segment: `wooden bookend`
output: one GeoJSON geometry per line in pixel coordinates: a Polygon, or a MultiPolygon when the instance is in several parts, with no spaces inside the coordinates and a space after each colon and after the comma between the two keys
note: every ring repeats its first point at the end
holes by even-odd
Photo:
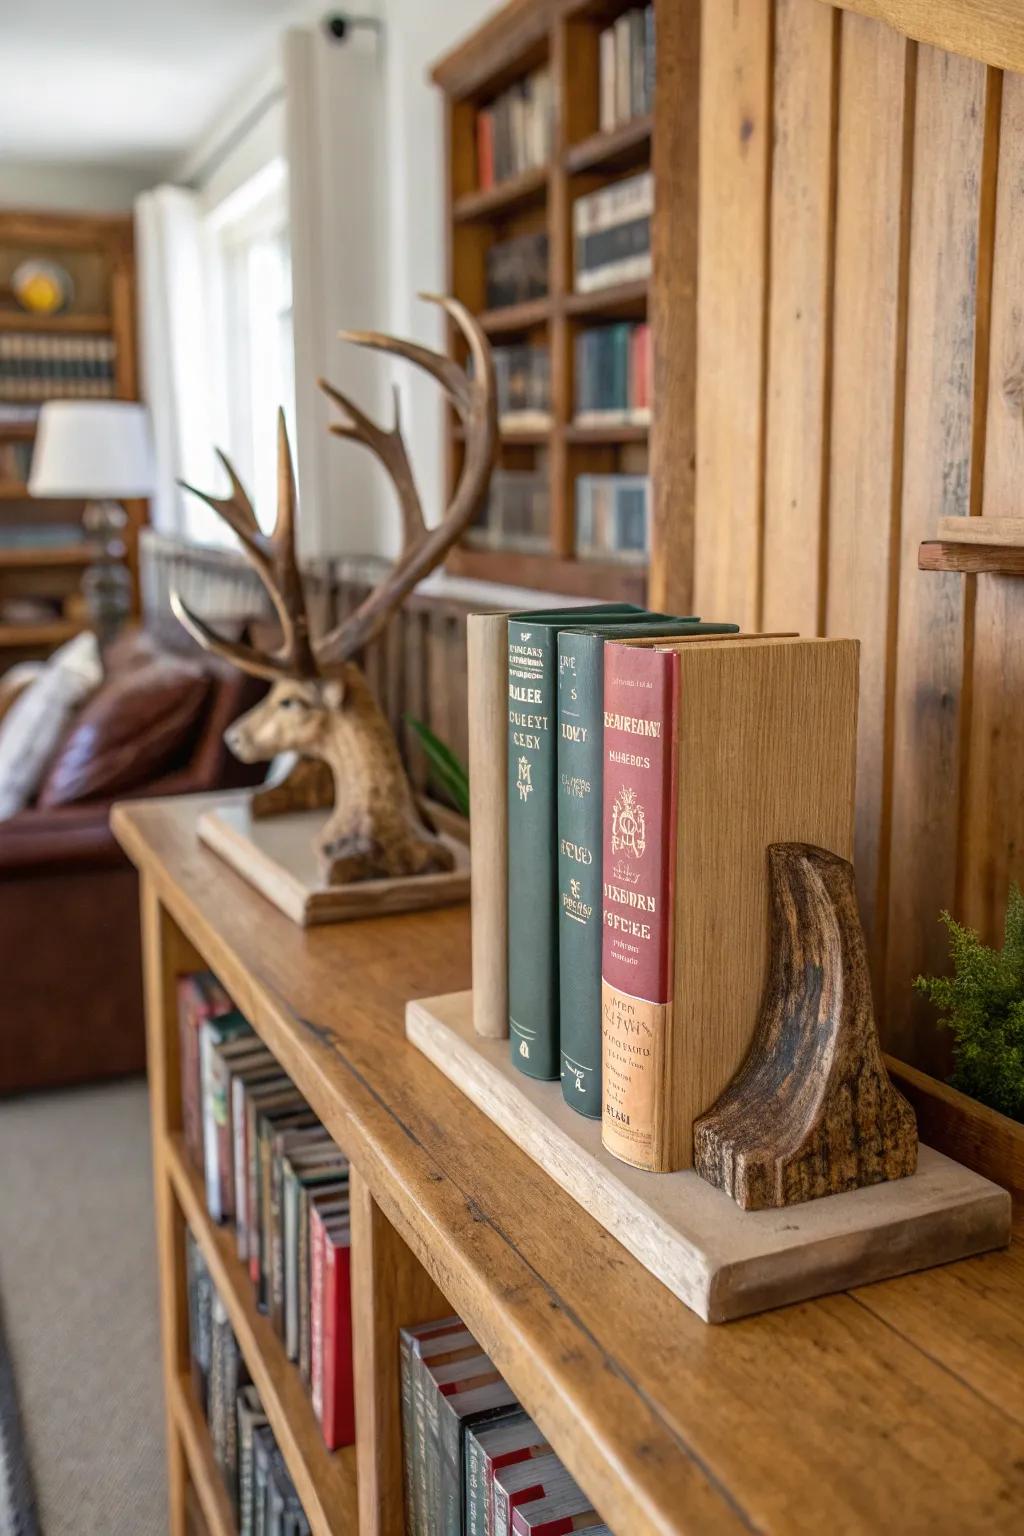
{"type": "Polygon", "coordinates": [[[865,945],[857,906],[852,864],[834,854],[802,844],[782,843],[768,848],[771,913],[769,969],[756,1032],[743,1066],[712,1108],[694,1126],[694,1167],[707,1181],[725,1190],[746,1211],[786,1206],[914,1174],[917,1161],[917,1130],[913,1109],[891,1083],[884,1064],[874,1014],[865,945]]]}

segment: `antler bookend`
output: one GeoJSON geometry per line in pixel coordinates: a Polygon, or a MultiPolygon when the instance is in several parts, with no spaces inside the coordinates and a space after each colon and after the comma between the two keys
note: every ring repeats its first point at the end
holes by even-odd
{"type": "Polygon", "coordinates": [[[272,684],[264,699],[229,728],[224,737],[233,753],[245,762],[266,761],[280,753],[296,752],[303,761],[285,783],[257,793],[253,818],[334,804],[317,840],[326,885],[417,876],[451,870],[454,853],[425,820],[408,781],[392,731],[354,659],[377,636],[404,599],[441,560],[478,511],[487,490],[498,442],[495,372],[490,347],[476,320],[455,300],[425,295],[441,306],[464,335],[472,370],[414,343],[371,332],[341,333],[355,344],[405,358],[438,380],[461,418],[465,435],[464,469],[440,524],[427,528],[402,435],[396,395],[394,426],[381,428],[340,392],[322,380],[319,385],[341,414],[331,433],[364,444],[380,461],[395,484],[402,516],[402,551],[381,582],[338,627],[320,638],[313,638],[296,551],[296,489],[284,417],[278,419],[278,503],[274,530],[263,534],[249,499],[227,457],[219,455],[230,482],[230,495],[219,498],[186,486],[211,506],[234,531],[274,606],[282,636],[276,652],[224,640],[173,592],[171,602],[180,621],[203,647],[272,684]],[[311,759],[325,765],[333,782],[333,802],[325,773],[311,766],[311,759]]]}
{"type": "Polygon", "coordinates": [[[771,914],[769,969],[756,1032],[745,1063],[712,1108],[694,1126],[695,1170],[748,1210],[785,1206],[913,1174],[917,1160],[917,1130],[913,1109],[888,1079],[874,1015],[866,952],[858,911],[852,865],[827,851],[799,844],[777,844],[768,848],[771,914]]]}

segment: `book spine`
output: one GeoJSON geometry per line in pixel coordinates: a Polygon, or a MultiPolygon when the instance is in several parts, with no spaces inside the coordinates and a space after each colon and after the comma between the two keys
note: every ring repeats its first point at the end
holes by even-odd
{"type": "Polygon", "coordinates": [[[322,1221],[316,1208],[310,1206],[310,1256],[311,1384],[311,1394],[314,1411],[319,1422],[323,1424],[324,1384],[324,1234],[322,1221]]]}
{"type": "Polygon", "coordinates": [[[283,1169],[281,1152],[271,1146],[270,1169],[270,1240],[271,1246],[269,1272],[269,1313],[272,1324],[279,1337],[283,1339],[285,1332],[284,1299],[284,1251],[283,1228],[283,1169]]]}
{"type": "Polygon", "coordinates": [[[231,1084],[232,1104],[233,1154],[236,1210],[235,1215],[236,1247],[239,1259],[245,1264],[248,1259],[249,1198],[247,1171],[245,1082],[237,1076],[231,1084]]]}
{"type": "Polygon", "coordinates": [[[629,1164],[656,1172],[662,1168],[672,1007],[673,892],[675,851],[678,654],[612,643],[605,645],[603,833],[602,1070],[604,1093],[601,1140],[608,1151],[629,1164]]]}
{"type": "Polygon", "coordinates": [[[427,1396],[432,1387],[419,1349],[414,1349],[412,1364],[413,1420],[414,1428],[413,1451],[413,1473],[416,1488],[414,1504],[417,1520],[415,1536],[432,1536],[430,1521],[431,1517],[427,1471],[428,1429],[427,1396]]]}
{"type": "Polygon", "coordinates": [[[439,1424],[440,1388],[430,1372],[427,1362],[421,1358],[420,1369],[423,1380],[424,1431],[423,1460],[425,1491],[424,1506],[426,1514],[426,1536],[441,1536],[443,1515],[440,1457],[439,1424]]]}
{"type": "Polygon", "coordinates": [[[351,1327],[351,1253],[348,1246],[327,1241],[324,1250],[325,1278],[324,1303],[323,1429],[326,1444],[331,1451],[355,1442],[352,1332],[351,1327]]]}
{"type": "Polygon", "coordinates": [[[546,1081],[559,1076],[558,1013],[558,978],[555,841],[557,833],[556,772],[556,739],[553,726],[557,629],[510,619],[508,635],[508,939],[509,1032],[513,1063],[525,1074],[546,1081]]]}
{"type": "Polygon", "coordinates": [[[466,1435],[465,1450],[465,1484],[468,1536],[485,1536],[486,1529],[485,1476],[484,1456],[476,1435],[471,1431],[466,1435]]]}
{"type": "Polygon", "coordinates": [[[189,1155],[194,1166],[203,1169],[202,1120],[199,1093],[198,1026],[190,1005],[191,989],[187,978],[181,978],[177,989],[182,1085],[182,1109],[184,1138],[189,1155]]]}
{"type": "Polygon", "coordinates": [[[294,1362],[298,1360],[299,1314],[298,1281],[298,1180],[293,1168],[285,1167],[282,1177],[282,1219],[284,1340],[287,1357],[294,1362]]]}
{"type": "Polygon", "coordinates": [[[439,1477],[441,1496],[441,1519],[437,1528],[439,1536],[462,1536],[462,1485],[460,1443],[461,1435],[459,1418],[446,1398],[438,1391],[438,1435],[439,1477]]]}
{"type": "Polygon", "coordinates": [[[508,1033],[507,907],[508,891],[507,860],[508,804],[506,700],[508,673],[508,622],[504,615],[470,615],[467,622],[471,860],[475,874],[471,890],[473,1003],[475,1033],[487,1038],[505,1038],[508,1033]]]}
{"type": "Polygon", "coordinates": [[[404,1528],[407,1536],[416,1536],[418,1528],[417,1489],[414,1473],[414,1440],[413,1371],[413,1338],[407,1329],[401,1328],[399,1341],[400,1355],[400,1395],[403,1462],[404,1528]]]}
{"type": "Polygon", "coordinates": [[[599,125],[602,131],[611,131],[616,125],[616,48],[614,27],[608,27],[600,33],[599,44],[599,125]]]}
{"type": "Polygon", "coordinates": [[[219,1145],[214,1107],[216,1054],[213,1048],[213,1025],[204,1021],[200,1031],[201,1092],[203,1135],[204,1170],[207,1208],[212,1220],[219,1223],[222,1219],[218,1165],[219,1145]]]}
{"type": "Polygon", "coordinates": [[[562,1094],[568,1104],[583,1115],[601,1118],[601,947],[603,726],[602,719],[604,642],[600,636],[564,630],[559,636],[558,681],[557,803],[558,823],[560,1040],[562,1094]]]}
{"type": "Polygon", "coordinates": [[[298,1279],[299,1325],[298,1360],[301,1379],[308,1389],[311,1384],[311,1288],[310,1205],[307,1191],[299,1185],[297,1226],[298,1230],[298,1279]]]}

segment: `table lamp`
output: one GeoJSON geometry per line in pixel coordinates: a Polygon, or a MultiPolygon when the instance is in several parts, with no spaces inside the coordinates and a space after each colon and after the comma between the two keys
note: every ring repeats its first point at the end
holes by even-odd
{"type": "Polygon", "coordinates": [[[154,489],[153,455],[148,411],[135,402],[61,400],[44,403],[40,411],[28,487],[33,498],[86,498],[83,526],[100,547],[100,556],[83,578],[83,592],[101,639],[110,638],[131,610],[131,579],[123,563],[123,530],[127,519],[121,500],[149,495],[154,489]]]}

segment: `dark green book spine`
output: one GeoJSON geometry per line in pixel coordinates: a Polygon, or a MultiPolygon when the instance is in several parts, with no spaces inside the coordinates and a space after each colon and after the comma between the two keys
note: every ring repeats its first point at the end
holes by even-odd
{"type": "Polygon", "coordinates": [[[561,1082],[565,1102],[584,1115],[601,1118],[601,1065],[602,773],[603,734],[600,714],[603,691],[603,640],[599,635],[567,630],[559,634],[557,774],[558,904],[561,1082]]]}
{"type": "Polygon", "coordinates": [[[558,975],[555,845],[557,828],[555,706],[555,666],[558,642],[558,630],[526,620],[509,621],[508,722],[508,925],[510,1046],[514,1063],[525,1075],[550,1080],[559,1076],[558,975]]]}

